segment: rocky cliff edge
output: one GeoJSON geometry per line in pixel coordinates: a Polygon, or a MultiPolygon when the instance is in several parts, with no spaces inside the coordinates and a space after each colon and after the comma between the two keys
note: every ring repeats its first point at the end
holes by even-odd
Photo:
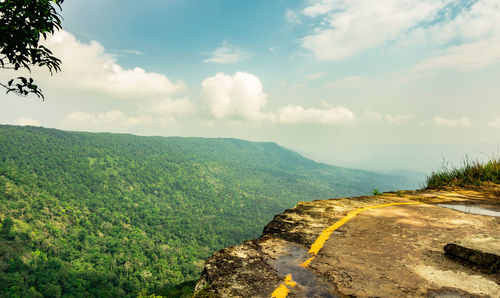
{"type": "Polygon", "coordinates": [[[207,260],[201,277],[196,286],[195,297],[416,297],[500,297],[500,216],[500,185],[492,184],[478,189],[469,189],[406,191],[370,196],[303,202],[275,217],[265,228],[260,238],[218,251],[207,260]]]}

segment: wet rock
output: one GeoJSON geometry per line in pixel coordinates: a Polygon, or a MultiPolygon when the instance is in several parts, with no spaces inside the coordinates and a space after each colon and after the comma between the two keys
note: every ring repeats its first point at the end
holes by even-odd
{"type": "Polygon", "coordinates": [[[200,279],[196,285],[195,289],[196,297],[269,297],[263,294],[272,292],[281,279],[269,263],[269,256],[262,252],[260,247],[256,241],[246,241],[241,245],[229,247],[218,251],[207,260],[200,279]]]}

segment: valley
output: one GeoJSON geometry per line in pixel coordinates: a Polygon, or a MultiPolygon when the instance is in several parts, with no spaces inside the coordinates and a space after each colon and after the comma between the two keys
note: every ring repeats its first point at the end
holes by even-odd
{"type": "Polygon", "coordinates": [[[0,238],[0,274],[1,294],[9,296],[43,296],[73,295],[133,296],[155,292],[169,286],[198,278],[206,258],[218,249],[257,237],[273,216],[301,201],[369,194],[375,189],[386,190],[416,188],[418,183],[404,177],[349,169],[314,162],[274,143],[257,143],[234,139],[219,139],[164,137],[144,137],[121,134],[71,132],[34,127],[0,126],[0,217],[2,224],[0,238]]]}

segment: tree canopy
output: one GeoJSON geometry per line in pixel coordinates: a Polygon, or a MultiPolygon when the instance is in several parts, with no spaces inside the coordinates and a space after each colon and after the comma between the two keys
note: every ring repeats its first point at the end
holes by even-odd
{"type": "Polygon", "coordinates": [[[51,129],[0,125],[0,297],[135,297],[142,292],[174,297],[193,283],[183,283],[199,277],[205,259],[218,249],[258,237],[265,225],[277,214],[301,201],[339,196],[369,194],[375,186],[385,190],[409,187],[402,178],[331,166],[314,162],[273,143],[256,143],[233,139],[223,139],[143,137],[128,135],[67,132],[51,129]]]}
{"type": "MultiPolygon", "coordinates": [[[[41,38],[46,39],[48,35],[52,34],[61,28],[61,15],[57,12],[61,10],[61,5],[64,0],[4,0],[0,2],[0,68],[6,69],[19,70],[24,69],[30,72],[33,66],[41,67],[45,67],[49,70],[51,74],[60,70],[61,61],[56,57],[52,53],[49,49],[40,44],[41,38]]],[[[8,93],[12,92],[19,95],[24,96],[33,93],[39,97],[44,98],[42,91],[35,83],[32,77],[19,76],[10,80],[5,83],[0,82],[0,85],[6,89],[8,93]]]]}

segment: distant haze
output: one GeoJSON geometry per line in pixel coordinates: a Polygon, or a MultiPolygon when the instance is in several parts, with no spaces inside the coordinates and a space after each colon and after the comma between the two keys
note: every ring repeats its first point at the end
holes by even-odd
{"type": "Polygon", "coordinates": [[[500,145],[496,144],[387,144],[383,145],[333,146],[329,148],[305,150],[297,150],[306,156],[316,160],[345,167],[366,169],[380,171],[405,170],[420,172],[427,174],[434,170],[439,170],[443,164],[459,166],[463,163],[466,158],[470,160],[486,161],[493,156],[499,156],[500,149],[500,145]]]}

